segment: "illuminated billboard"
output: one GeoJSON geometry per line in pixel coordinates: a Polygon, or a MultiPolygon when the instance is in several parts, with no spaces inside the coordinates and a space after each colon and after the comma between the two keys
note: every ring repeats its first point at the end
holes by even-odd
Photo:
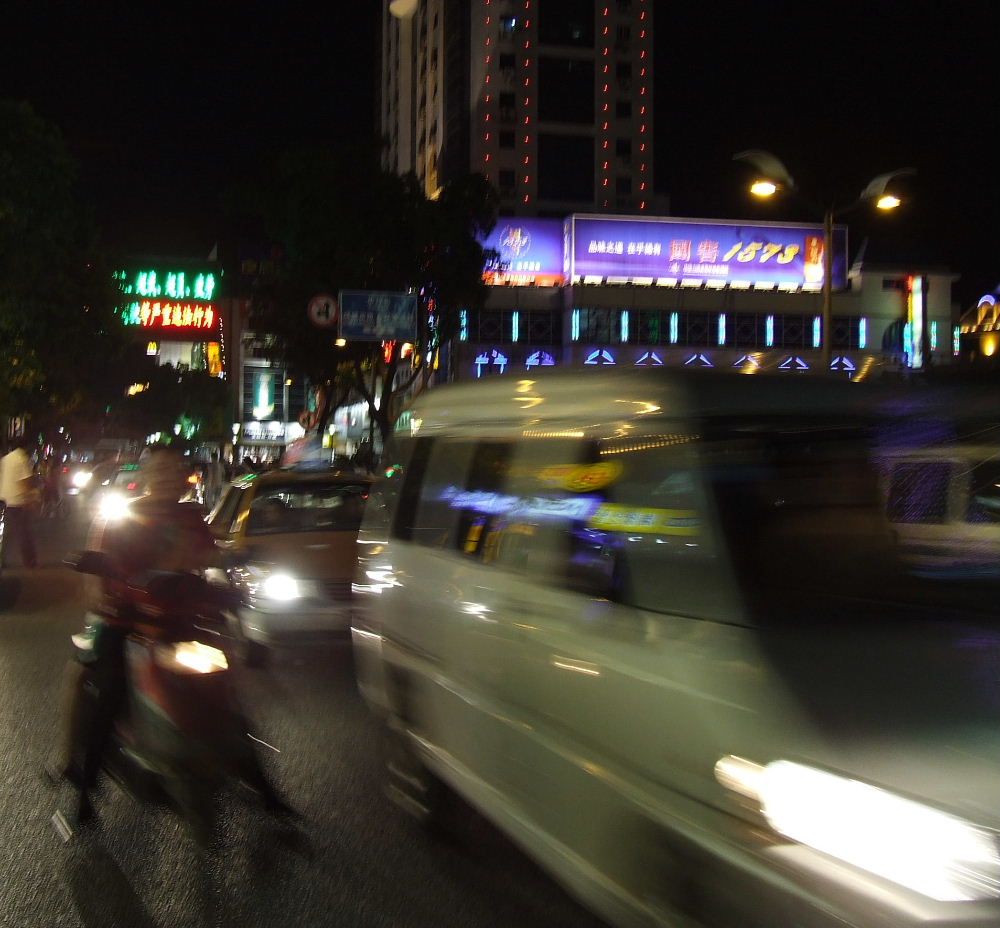
{"type": "Polygon", "coordinates": [[[201,269],[187,270],[143,267],[117,271],[113,276],[124,298],[117,309],[126,326],[138,328],[161,339],[181,341],[217,341],[220,335],[220,323],[219,312],[214,302],[216,287],[216,272],[201,269]]]}
{"type": "Polygon", "coordinates": [[[497,259],[487,266],[483,276],[487,283],[497,285],[510,285],[559,286],[565,282],[564,258],[564,222],[560,219],[551,219],[500,217],[493,231],[482,243],[483,247],[497,252],[497,259]]]}
{"type": "MultiPolygon", "coordinates": [[[[566,219],[566,272],[570,282],[625,282],[681,286],[718,286],[821,290],[824,273],[824,242],[822,225],[763,223],[577,215],[566,219]]],[[[838,288],[846,285],[846,227],[834,228],[833,257],[833,285],[838,288]]]]}

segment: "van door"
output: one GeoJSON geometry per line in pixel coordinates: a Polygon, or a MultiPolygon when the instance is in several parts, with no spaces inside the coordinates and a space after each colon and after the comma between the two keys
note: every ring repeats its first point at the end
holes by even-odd
{"type": "Polygon", "coordinates": [[[675,428],[618,442],[521,440],[510,463],[506,494],[512,502],[494,525],[487,556],[498,572],[492,583],[509,664],[502,688],[509,715],[500,777],[515,802],[583,852],[590,841],[601,844],[598,808],[607,814],[606,828],[621,820],[624,793],[647,790],[654,782],[704,800],[715,761],[734,747],[726,733],[751,726],[753,713],[743,696],[761,670],[752,651],[752,632],[739,627],[741,609],[724,554],[715,540],[712,515],[690,438],[675,428]],[[580,819],[581,808],[594,809],[593,817],[580,819]]]}
{"type": "Polygon", "coordinates": [[[478,441],[456,438],[419,438],[394,517],[389,548],[395,586],[378,597],[384,632],[405,655],[414,672],[406,674],[412,718],[407,719],[423,736],[473,769],[488,761],[496,748],[495,730],[489,720],[496,714],[495,699],[506,665],[502,626],[497,622],[495,602],[489,585],[483,578],[482,550],[492,518],[506,506],[500,491],[512,446],[503,440],[478,441]]]}

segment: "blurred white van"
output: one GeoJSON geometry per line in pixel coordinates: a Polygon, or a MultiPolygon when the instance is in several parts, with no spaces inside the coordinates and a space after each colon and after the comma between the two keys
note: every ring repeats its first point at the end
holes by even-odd
{"type": "Polygon", "coordinates": [[[389,794],[425,820],[446,812],[452,792],[475,805],[601,917],[616,925],[836,926],[995,925],[1000,921],[1000,643],[996,580],[918,576],[898,559],[898,538],[886,516],[885,481],[873,455],[883,424],[865,386],[817,379],[708,372],[599,372],[439,387],[417,407],[369,501],[360,537],[353,636],[359,687],[387,731],[389,794]]]}

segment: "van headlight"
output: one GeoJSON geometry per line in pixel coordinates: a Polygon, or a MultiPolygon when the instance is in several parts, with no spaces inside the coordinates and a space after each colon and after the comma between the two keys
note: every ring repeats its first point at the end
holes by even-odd
{"type": "Polygon", "coordinates": [[[729,755],[715,765],[716,778],[726,788],[755,800],[771,828],[784,836],[939,901],[966,901],[1000,898],[1000,845],[995,834],[962,819],[857,780],[780,759],[763,766],[729,755]]]}

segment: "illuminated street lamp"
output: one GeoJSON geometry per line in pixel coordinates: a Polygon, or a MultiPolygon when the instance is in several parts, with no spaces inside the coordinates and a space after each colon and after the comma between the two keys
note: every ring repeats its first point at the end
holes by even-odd
{"type": "MultiPolygon", "coordinates": [[[[901,203],[900,199],[887,191],[888,185],[897,176],[915,174],[915,169],[905,168],[878,175],[869,182],[857,199],[849,203],[820,210],[808,203],[812,209],[823,216],[823,256],[821,354],[823,368],[828,370],[831,357],[832,329],[832,275],[833,227],[834,219],[866,203],[873,203],[878,209],[889,210],[898,207],[901,203]]],[[[755,196],[768,197],[781,190],[799,193],[794,181],[784,164],[773,154],[762,150],[750,150],[734,154],[734,160],[744,161],[752,165],[759,173],[749,189],[755,196]]]]}

